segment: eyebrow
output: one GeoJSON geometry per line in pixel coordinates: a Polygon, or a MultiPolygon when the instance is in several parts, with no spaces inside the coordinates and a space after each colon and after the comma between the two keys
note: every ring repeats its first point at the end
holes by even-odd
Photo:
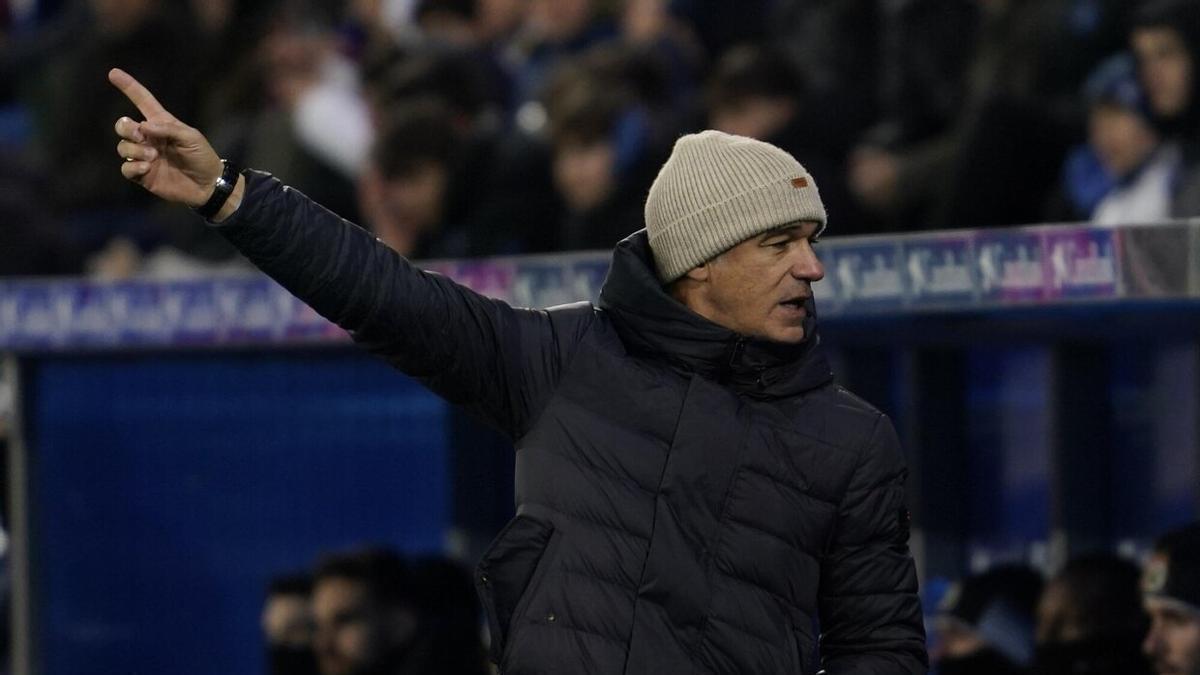
{"type": "MultiPolygon", "coordinates": [[[[781,236],[792,237],[797,237],[804,229],[807,223],[796,223],[783,226],[764,233],[760,237],[759,242],[764,243],[773,238],[781,236]]],[[[819,236],[821,229],[818,225],[813,231],[809,238],[815,239],[819,236]]]]}

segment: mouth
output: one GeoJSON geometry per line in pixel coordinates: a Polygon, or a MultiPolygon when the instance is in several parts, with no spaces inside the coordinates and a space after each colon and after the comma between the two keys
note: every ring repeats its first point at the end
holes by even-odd
{"type": "Polygon", "coordinates": [[[798,296],[784,300],[778,304],[788,308],[800,310],[803,310],[808,299],[808,296],[798,296]]]}

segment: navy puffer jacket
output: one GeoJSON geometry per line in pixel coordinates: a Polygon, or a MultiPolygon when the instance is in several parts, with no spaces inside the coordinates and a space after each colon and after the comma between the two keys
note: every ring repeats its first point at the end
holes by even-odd
{"type": "Polygon", "coordinates": [[[488,616],[495,659],[507,675],[590,673],[602,675],[736,674],[923,674],[927,662],[914,567],[908,549],[903,487],[906,472],[893,426],[881,413],[835,384],[816,335],[797,347],[743,338],[694,314],[667,295],[656,281],[644,231],[618,244],[598,306],[582,303],[546,310],[516,309],[413,266],[362,231],[264,174],[251,172],[243,205],[220,229],[251,260],[316,310],[348,330],[356,341],[505,432],[516,443],[516,513],[477,567],[477,585],[488,616]]]}

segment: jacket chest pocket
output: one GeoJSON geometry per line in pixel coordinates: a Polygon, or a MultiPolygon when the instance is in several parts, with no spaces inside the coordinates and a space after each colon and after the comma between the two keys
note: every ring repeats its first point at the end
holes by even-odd
{"type": "Polygon", "coordinates": [[[561,532],[550,522],[524,515],[518,515],[504,527],[484,555],[476,569],[475,582],[487,619],[491,638],[490,659],[500,666],[520,627],[521,619],[552,565],[557,547],[561,540],[561,532]]]}

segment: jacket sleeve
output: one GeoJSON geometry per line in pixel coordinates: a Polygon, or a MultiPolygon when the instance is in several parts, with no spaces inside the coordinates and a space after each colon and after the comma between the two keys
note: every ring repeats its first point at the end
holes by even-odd
{"type": "Polygon", "coordinates": [[[864,454],[839,507],[838,522],[830,548],[822,560],[819,595],[822,663],[828,675],[889,675],[926,673],[928,661],[915,567],[908,548],[908,513],[905,508],[904,483],[907,473],[896,434],[889,420],[880,414],[864,454]]]}
{"type": "Polygon", "coordinates": [[[518,309],[480,295],[438,274],[422,271],[361,228],[341,218],[269,175],[249,170],[243,203],[233,216],[215,227],[253,263],[314,310],[349,332],[354,340],[452,402],[461,404],[515,440],[522,435],[537,414],[594,314],[586,303],[557,311],[518,309]]]}

